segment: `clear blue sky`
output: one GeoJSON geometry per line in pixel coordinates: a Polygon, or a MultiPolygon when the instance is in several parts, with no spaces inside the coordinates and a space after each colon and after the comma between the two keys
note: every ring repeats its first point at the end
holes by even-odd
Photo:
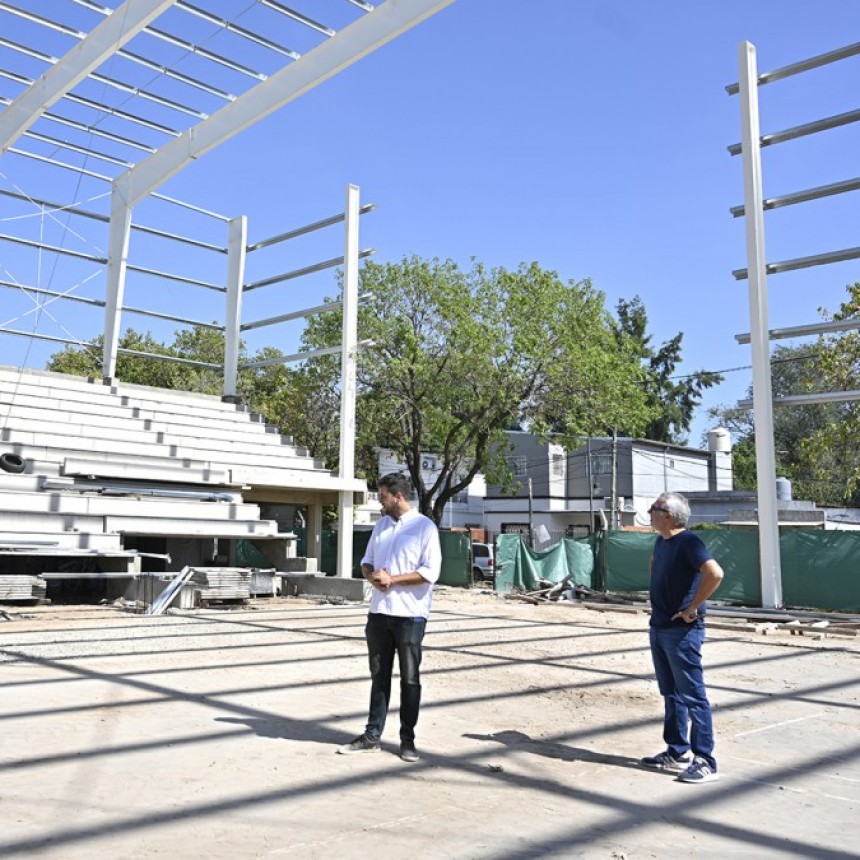
{"type": "MultiPolygon", "coordinates": [[[[377,262],[414,254],[511,267],[533,260],[569,279],[590,278],[612,308],[619,298],[642,297],[657,342],[684,331],[682,372],[749,366],[749,348],[736,345],[734,334],[749,330],[746,282],[735,282],[730,271],[746,266],[743,221],[731,218],[729,208],[742,202],[741,164],[726,148],[739,140],[739,101],[723,88],[737,79],[738,44],[746,38],[757,46],[760,72],[860,41],[860,3],[855,0],[652,0],[457,0],[444,11],[189,167],[162,191],[229,216],[248,214],[252,242],[340,210],[346,182],[360,184],[363,198],[380,208],[362,221],[362,245],[375,247],[377,262]]],[[[859,176],[860,127],[850,126],[764,150],[765,195],[776,195],[859,176]]],[[[763,133],[860,108],[860,58],[761,88],[763,133]]],[[[768,259],[774,261],[859,245],[860,203],[857,193],[770,213],[766,217],[768,259]]],[[[860,279],[860,264],[856,261],[769,278],[771,327],[814,323],[820,306],[836,309],[848,284],[860,279]]],[[[40,367],[54,348],[0,337],[0,363],[40,367]]],[[[731,404],[744,395],[752,374],[740,369],[707,396],[706,405],[731,404]]],[[[6,159],[0,183],[27,186],[33,167],[6,159]]],[[[76,336],[93,337],[101,328],[81,322],[68,309],[76,336]]],[[[269,295],[253,316],[281,312],[280,298],[269,295]]],[[[275,272],[306,263],[298,254],[273,262],[275,272]]],[[[689,438],[695,445],[706,428],[703,409],[689,438]]],[[[124,322],[139,329],[154,328],[144,320],[127,317],[124,322]]],[[[157,213],[141,207],[140,219],[153,224],[157,213]]],[[[340,253],[338,236],[323,257],[340,253]]],[[[18,272],[19,281],[34,283],[32,272],[18,272]]],[[[320,289],[332,295],[330,274],[320,289]]],[[[189,313],[205,318],[209,309],[195,308],[189,313]]],[[[180,265],[160,259],[163,269],[180,265]]]]}

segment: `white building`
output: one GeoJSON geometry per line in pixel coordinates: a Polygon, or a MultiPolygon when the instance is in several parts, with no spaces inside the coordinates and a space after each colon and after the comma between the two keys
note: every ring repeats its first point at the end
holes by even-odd
{"type": "Polygon", "coordinates": [[[718,492],[732,489],[731,450],[727,431],[720,429],[709,434],[710,450],[626,437],[592,437],[571,452],[554,443],[547,443],[527,432],[506,433],[511,447],[509,461],[516,485],[508,491],[498,486],[488,486],[484,509],[486,528],[494,535],[508,532],[533,533],[535,546],[539,548],[567,536],[584,534],[610,526],[647,526],[651,523],[646,508],[663,492],[718,492]]]}
{"type": "MultiPolygon", "coordinates": [[[[466,489],[452,498],[445,507],[443,521],[440,525],[447,528],[482,528],[484,524],[484,498],[488,489],[483,474],[477,474],[466,489]]],[[[398,460],[394,452],[389,449],[378,448],[379,476],[395,472],[408,473],[406,465],[398,460]]],[[[422,456],[422,478],[426,486],[432,485],[437,479],[441,470],[437,455],[425,452],[422,456]]]]}

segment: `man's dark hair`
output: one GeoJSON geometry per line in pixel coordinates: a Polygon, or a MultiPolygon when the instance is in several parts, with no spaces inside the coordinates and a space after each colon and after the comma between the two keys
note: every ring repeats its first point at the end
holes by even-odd
{"type": "Polygon", "coordinates": [[[377,485],[378,488],[385,488],[393,495],[401,495],[407,500],[411,497],[412,487],[409,477],[401,473],[390,473],[378,478],[377,485]]]}

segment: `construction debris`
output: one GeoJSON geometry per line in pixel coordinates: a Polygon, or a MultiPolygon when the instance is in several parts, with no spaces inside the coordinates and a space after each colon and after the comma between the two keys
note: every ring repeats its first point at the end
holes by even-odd
{"type": "MultiPolygon", "coordinates": [[[[767,609],[751,607],[736,607],[718,604],[709,604],[707,622],[710,627],[718,629],[751,631],[764,636],[789,633],[795,636],[805,636],[817,642],[829,637],[860,637],[860,616],[800,610],[767,609]]],[[[595,591],[587,587],[571,583],[567,577],[557,584],[540,579],[538,589],[527,591],[516,591],[504,594],[504,599],[529,603],[534,605],[563,600],[576,600],[578,606],[602,612],[648,613],[650,608],[646,598],[595,591]]]]}
{"type": "Polygon", "coordinates": [[[159,615],[163,613],[183,586],[186,584],[193,574],[193,569],[186,565],[151,604],[146,614],[153,615],[159,615]]]}
{"type": "Polygon", "coordinates": [[[573,599],[574,591],[580,589],[580,586],[574,586],[570,584],[571,575],[567,575],[560,581],[555,583],[544,580],[539,580],[539,588],[531,591],[506,593],[504,598],[531,603],[536,605],[543,602],[557,601],[563,599],[573,599]]]}

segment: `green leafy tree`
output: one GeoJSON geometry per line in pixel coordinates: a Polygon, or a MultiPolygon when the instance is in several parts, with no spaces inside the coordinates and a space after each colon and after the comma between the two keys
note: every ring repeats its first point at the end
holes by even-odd
{"type": "MultiPolygon", "coordinates": [[[[637,295],[631,300],[620,300],[617,304],[617,341],[633,351],[642,363],[644,374],[644,389],[652,417],[644,430],[644,436],[652,440],[685,444],[695,410],[699,405],[704,391],[721,382],[723,378],[720,374],[708,371],[698,371],[682,377],[676,376],[676,369],[681,359],[682,332],[656,348],[651,344],[652,336],[647,333],[648,320],[645,307],[637,295]]],[[[635,435],[628,426],[618,428],[625,435],[635,435]]]]}
{"type": "MultiPolygon", "coordinates": [[[[615,420],[643,427],[647,414],[641,387],[641,373],[635,357],[618,348],[603,297],[588,281],[563,283],[556,274],[531,263],[514,271],[487,269],[476,262],[466,273],[452,262],[411,257],[397,263],[364,265],[361,274],[361,291],[373,297],[359,312],[359,337],[374,344],[360,350],[358,366],[357,440],[370,476],[372,448],[389,448],[405,463],[418,493],[421,511],[440,523],[446,503],[481,471],[498,484],[510,479],[503,430],[520,422],[541,432],[553,429],[568,443],[615,420]],[[421,454],[433,452],[440,466],[435,482],[426,486],[421,469],[421,454]]],[[[295,389],[306,401],[294,404],[293,421],[312,412],[332,428],[327,438],[334,441],[336,418],[329,395],[338,386],[331,368],[312,358],[296,373],[304,376],[295,389]]],[[[313,318],[305,331],[306,349],[334,345],[340,338],[340,313],[336,311],[313,318]]]]}
{"type": "MultiPolygon", "coordinates": [[[[531,263],[513,271],[486,268],[477,263],[465,272],[453,262],[410,258],[397,263],[363,266],[360,291],[373,297],[359,310],[359,337],[373,344],[358,351],[357,472],[375,475],[375,448],[391,448],[405,464],[418,491],[421,510],[440,523],[446,503],[467,486],[479,471],[501,486],[511,483],[504,429],[524,426],[573,447],[581,437],[617,425],[642,430],[651,416],[644,394],[644,374],[637,354],[617,339],[613,318],[605,309],[604,296],[587,281],[563,283],[556,274],[531,263]],[[425,485],[420,456],[431,451],[442,465],[432,485],[425,485]]],[[[340,363],[337,357],[324,355],[290,368],[276,364],[241,372],[238,388],[250,403],[332,468],[339,456],[340,363]]],[[[120,354],[116,374],[125,381],[217,394],[221,389],[221,372],[189,364],[174,364],[136,355],[120,354]]],[[[120,341],[122,348],[216,364],[223,362],[223,333],[197,326],[179,332],[169,347],[129,329],[120,341]]],[[[332,311],[310,317],[302,339],[305,351],[340,343],[342,316],[338,305],[332,311]]],[[[101,375],[101,351],[66,350],[52,357],[49,369],[95,376],[101,375]]],[[[250,360],[277,358],[276,349],[264,349],[250,360]]]]}
{"type": "MultiPolygon", "coordinates": [[[[143,355],[120,352],[117,357],[116,377],[125,382],[172,389],[214,394],[220,394],[223,386],[223,371],[190,364],[180,364],[143,355]]],[[[172,345],[161,344],[149,333],[142,334],[129,327],[119,339],[118,346],[122,350],[219,365],[223,364],[224,348],[224,333],[202,325],[176,332],[172,345]]],[[[51,356],[46,366],[48,370],[96,378],[102,376],[103,356],[103,339],[100,335],[96,340],[97,348],[81,348],[69,347],[51,356]]]]}
{"type": "MultiPolygon", "coordinates": [[[[820,404],[805,406],[776,406],[773,412],[774,446],[777,473],[792,480],[794,495],[823,504],[845,504],[851,501],[844,478],[844,457],[849,456],[853,448],[835,455],[829,446],[816,447],[811,440],[823,440],[833,426],[842,422],[845,406],[841,404],[820,404]]],[[[827,348],[822,344],[775,348],[771,358],[771,384],[773,396],[780,397],[818,392],[826,389],[825,374],[827,348]]],[[[753,409],[721,406],[709,410],[709,417],[729,430],[733,439],[733,464],[734,484],[737,489],[754,489],[757,485],[755,453],[756,439],[753,409]]],[[[752,385],[748,390],[748,397],[752,399],[752,385]]]]}
{"type": "MultiPolygon", "coordinates": [[[[314,358],[296,367],[280,365],[267,368],[256,376],[253,384],[254,392],[250,399],[255,409],[292,436],[314,457],[319,459],[332,469],[337,468],[339,461],[340,383],[340,361],[338,356],[331,355],[314,358]]],[[[256,360],[276,357],[280,353],[272,348],[265,348],[256,360]]],[[[328,331],[327,320],[309,323],[315,332],[328,331]]],[[[340,341],[340,332],[331,331],[332,344],[340,341]]],[[[357,470],[363,473],[362,464],[357,463],[357,470]]]]}
{"type": "MultiPolygon", "coordinates": [[[[825,503],[836,504],[860,505],[860,452],[857,445],[858,433],[860,429],[860,402],[854,401],[807,407],[816,411],[818,420],[810,424],[800,446],[802,462],[819,485],[818,495],[825,503]]],[[[808,390],[819,392],[857,391],[860,387],[860,334],[856,329],[837,334],[820,336],[813,348],[815,356],[815,382],[808,390]]],[[[860,314],[860,281],[846,287],[847,297],[837,312],[832,315],[820,308],[823,318],[839,322],[856,319],[860,314]]]]}

